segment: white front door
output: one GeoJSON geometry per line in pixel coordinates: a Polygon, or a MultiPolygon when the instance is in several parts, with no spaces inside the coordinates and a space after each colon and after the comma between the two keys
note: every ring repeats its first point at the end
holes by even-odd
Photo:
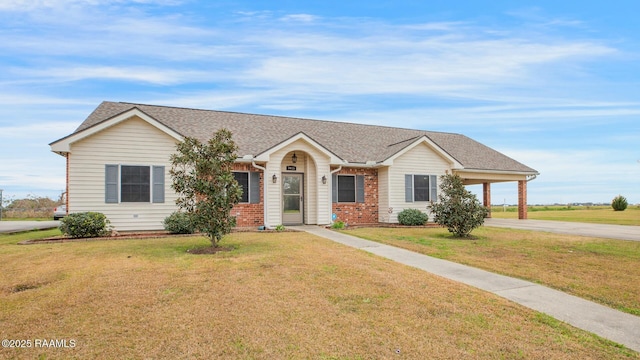
{"type": "Polygon", "coordinates": [[[284,173],[282,182],[283,186],[282,193],[283,194],[282,221],[283,225],[294,225],[303,223],[303,200],[304,202],[303,193],[303,174],[291,174],[284,173]]]}

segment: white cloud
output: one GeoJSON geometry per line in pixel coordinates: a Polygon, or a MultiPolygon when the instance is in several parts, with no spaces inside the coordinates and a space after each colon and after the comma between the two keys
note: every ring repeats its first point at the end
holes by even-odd
{"type": "Polygon", "coordinates": [[[174,5],[178,5],[184,1],[172,0],[2,0],[0,3],[0,11],[15,11],[26,12],[41,9],[45,9],[49,10],[54,9],[63,9],[72,6],[99,6],[125,4],[144,4],[165,5],[169,6],[174,5]]]}
{"type": "Polygon", "coordinates": [[[47,81],[76,81],[98,79],[143,82],[154,84],[168,85],[189,82],[199,82],[210,80],[211,74],[203,71],[179,70],[173,70],[161,68],[141,67],[93,66],[95,67],[83,66],[72,66],[67,68],[53,68],[36,71],[31,70],[27,75],[25,69],[25,76],[35,77],[38,82],[47,81]]]}

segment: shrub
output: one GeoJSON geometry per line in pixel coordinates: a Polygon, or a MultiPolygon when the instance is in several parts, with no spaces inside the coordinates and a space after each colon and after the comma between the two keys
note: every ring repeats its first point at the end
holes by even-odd
{"type": "Polygon", "coordinates": [[[428,215],[417,209],[403,209],[398,215],[398,220],[401,225],[414,226],[420,226],[425,224],[428,219],[428,215]]]}
{"type": "Polygon", "coordinates": [[[627,200],[624,196],[618,195],[612,201],[611,205],[615,212],[616,211],[623,211],[627,208],[628,204],[627,200]]]}
{"type": "Polygon", "coordinates": [[[276,231],[281,232],[279,231],[283,231],[285,230],[285,226],[281,224],[279,226],[278,224],[275,228],[276,231]]]}
{"type": "Polygon", "coordinates": [[[469,191],[465,189],[462,179],[457,175],[448,174],[441,176],[441,180],[439,202],[431,205],[430,207],[434,217],[434,222],[447,228],[449,232],[459,237],[467,237],[473,229],[483,224],[485,218],[488,213],[488,209],[482,206],[475,195],[469,191]]]}
{"type": "Polygon", "coordinates": [[[345,222],[344,222],[340,220],[336,220],[331,226],[331,228],[336,229],[344,229],[346,225],[345,222]]]}
{"type": "Polygon", "coordinates": [[[59,226],[62,233],[73,238],[81,238],[105,236],[110,235],[110,222],[103,213],[96,212],[85,212],[81,213],[72,213],[62,219],[59,226]]]}
{"type": "Polygon", "coordinates": [[[184,212],[176,211],[164,219],[164,229],[172,234],[193,234],[195,231],[193,223],[189,215],[184,212]]]}

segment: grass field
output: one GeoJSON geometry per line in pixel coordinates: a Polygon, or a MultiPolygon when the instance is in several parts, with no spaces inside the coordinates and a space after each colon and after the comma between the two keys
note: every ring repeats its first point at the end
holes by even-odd
{"type": "MultiPolygon", "coordinates": [[[[595,223],[622,225],[631,225],[640,226],[640,206],[634,205],[628,207],[625,211],[615,211],[609,206],[528,206],[528,217],[529,219],[595,223]]],[[[503,207],[494,206],[492,209],[492,217],[497,218],[505,218],[518,219],[517,207],[508,207],[506,213],[503,207]]]]}
{"type": "Polygon", "coordinates": [[[160,239],[73,242],[57,244],[15,245],[20,240],[55,234],[55,230],[0,237],[0,335],[4,339],[73,339],[76,347],[62,349],[48,348],[0,349],[0,358],[84,358],[101,359],[134,358],[314,359],[425,359],[429,358],[530,359],[640,359],[639,354],[493,295],[408,267],[304,233],[236,233],[222,241],[234,251],[209,255],[190,255],[185,250],[209,244],[203,237],[172,237],[160,239]]]}
{"type": "Polygon", "coordinates": [[[452,238],[445,228],[396,228],[392,229],[378,228],[361,228],[348,230],[347,233],[353,235],[433,256],[546,285],[568,293],[601,303],[625,312],[640,315],[640,269],[640,242],[602,239],[500,228],[481,227],[471,232],[475,239],[469,240],[452,238]]]}

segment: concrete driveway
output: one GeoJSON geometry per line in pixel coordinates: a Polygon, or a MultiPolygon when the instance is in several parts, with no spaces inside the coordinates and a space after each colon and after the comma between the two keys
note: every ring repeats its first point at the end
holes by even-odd
{"type": "Polygon", "coordinates": [[[42,229],[48,229],[55,228],[59,226],[59,221],[8,221],[4,220],[0,222],[0,233],[12,233],[28,231],[42,229]]]}
{"type": "Polygon", "coordinates": [[[485,220],[485,226],[499,227],[539,231],[555,233],[585,236],[614,239],[640,241],[640,226],[631,226],[600,224],[595,224],[571,222],[536,220],[526,219],[528,220],[502,219],[491,218],[485,220]]]}

